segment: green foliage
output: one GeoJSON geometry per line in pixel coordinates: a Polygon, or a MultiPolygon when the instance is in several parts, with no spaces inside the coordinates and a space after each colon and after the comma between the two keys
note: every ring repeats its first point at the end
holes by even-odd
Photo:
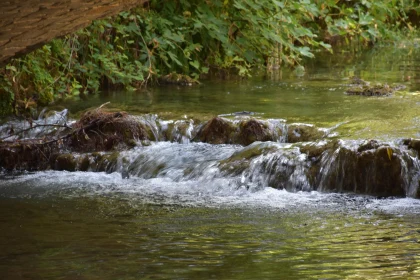
{"type": "Polygon", "coordinates": [[[231,73],[242,76],[249,76],[251,68],[257,66],[269,69],[284,65],[299,66],[303,57],[313,57],[318,49],[332,50],[330,45],[338,41],[349,45],[355,42],[359,45],[367,45],[379,40],[396,40],[399,34],[415,33],[412,17],[420,11],[414,0],[387,0],[383,1],[363,0],[285,0],[219,0],[213,1],[191,0],[178,0],[172,1],[150,0],[147,7],[121,13],[114,18],[96,21],[90,26],[62,39],[57,39],[20,59],[15,59],[6,67],[0,70],[0,114],[29,111],[38,104],[47,104],[58,98],[70,95],[83,95],[113,88],[133,89],[157,80],[158,77],[172,73],[184,74],[197,79],[210,72],[231,73]]]}

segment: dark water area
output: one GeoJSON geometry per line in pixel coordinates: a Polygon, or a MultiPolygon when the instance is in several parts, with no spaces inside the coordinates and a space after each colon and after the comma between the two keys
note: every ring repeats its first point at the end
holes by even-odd
{"type": "MultiPolygon", "coordinates": [[[[121,169],[114,172],[46,171],[40,172],[0,173],[0,279],[420,279],[420,200],[409,198],[382,198],[346,193],[324,193],[322,189],[305,191],[275,189],[261,170],[268,170],[273,162],[294,167],[291,177],[282,179],[295,183],[308,183],[304,171],[311,166],[305,154],[298,151],[306,144],[267,143],[273,152],[253,158],[244,172],[230,173],[221,171],[219,163],[248,148],[232,144],[213,145],[186,140],[175,143],[158,142],[121,152],[119,164],[130,163],[130,178],[122,180],[121,169]]],[[[361,54],[341,53],[306,62],[304,73],[285,69],[269,76],[260,74],[250,80],[203,81],[202,85],[190,87],[165,86],[134,92],[109,92],[83,100],[67,100],[58,106],[69,109],[70,116],[77,117],[82,111],[109,102],[106,108],[118,111],[123,110],[134,116],[148,114],[148,121],[162,120],[161,124],[184,120],[196,124],[218,115],[234,118],[228,114],[245,111],[255,112],[252,117],[284,125],[295,122],[315,125],[324,128],[336,127],[331,138],[311,144],[323,145],[334,138],[344,139],[340,145],[355,150],[364,139],[378,139],[389,144],[396,153],[387,156],[403,158],[412,165],[402,166],[407,185],[417,186],[420,167],[413,151],[399,150],[399,138],[420,138],[420,79],[415,64],[419,55],[416,47],[372,49],[361,54]],[[355,75],[373,83],[403,84],[407,88],[387,97],[366,97],[345,95],[350,77],[355,75]]],[[[329,169],[338,157],[327,157],[321,176],[336,172],[329,169]]],[[[265,146],[257,142],[254,147],[265,146]]]]}

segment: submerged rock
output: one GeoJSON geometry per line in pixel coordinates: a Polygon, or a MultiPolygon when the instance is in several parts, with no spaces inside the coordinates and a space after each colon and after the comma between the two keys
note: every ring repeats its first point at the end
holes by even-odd
{"type": "Polygon", "coordinates": [[[392,94],[394,92],[398,90],[404,89],[406,87],[403,85],[395,85],[391,86],[387,84],[377,84],[372,86],[368,85],[361,85],[353,86],[347,90],[346,91],[345,93],[349,95],[373,96],[388,96],[392,94]]]}

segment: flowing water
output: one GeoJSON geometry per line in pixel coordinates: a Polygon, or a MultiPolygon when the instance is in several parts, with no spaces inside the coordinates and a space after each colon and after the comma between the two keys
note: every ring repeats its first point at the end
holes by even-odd
{"type": "MultiPolygon", "coordinates": [[[[253,116],[280,128],[292,122],[307,123],[326,128],[330,138],[340,137],[343,147],[349,148],[367,137],[385,141],[394,148],[400,138],[419,137],[419,117],[420,97],[417,93],[416,72],[407,70],[414,58],[398,53],[369,53],[343,67],[343,60],[322,60],[308,66],[304,76],[286,72],[271,79],[258,79],[250,81],[208,82],[199,87],[184,88],[164,87],[137,93],[111,93],[91,98],[83,103],[69,102],[63,105],[73,113],[111,101],[110,107],[140,116],[155,128],[156,140],[168,124],[186,123],[183,132],[175,135],[173,142],[157,141],[121,153],[118,164],[106,172],[75,172],[57,171],[0,173],[0,279],[420,279],[420,201],[412,198],[394,198],[382,199],[361,195],[321,192],[312,190],[304,171],[308,168],[306,155],[280,137],[278,142],[255,143],[248,147],[191,142],[191,132],[200,121],[218,115],[244,111],[256,112],[253,116]],[[348,78],[353,73],[373,82],[404,83],[408,90],[384,98],[343,95],[348,78]],[[255,148],[268,150],[238,170],[230,170],[229,159],[255,148]],[[275,169],[285,173],[284,190],[276,190],[269,171],[275,169]],[[121,168],[127,168],[131,178],[121,179],[121,168]],[[285,166],[293,166],[293,170],[283,170],[285,166]],[[224,171],[220,167],[222,162],[226,163],[224,171]]],[[[409,186],[419,178],[419,164],[407,150],[397,155],[405,164],[403,170],[407,195],[415,191],[409,186]]],[[[338,158],[325,158],[325,166],[331,166],[338,158]]],[[[326,168],[321,181],[330,173],[326,168]]],[[[236,116],[225,116],[234,120],[236,116]]]]}

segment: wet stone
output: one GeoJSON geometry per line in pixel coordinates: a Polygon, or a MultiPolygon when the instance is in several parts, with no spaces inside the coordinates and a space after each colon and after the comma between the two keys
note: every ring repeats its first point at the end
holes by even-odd
{"type": "Polygon", "coordinates": [[[322,139],[326,136],[324,131],[321,130],[312,125],[306,124],[291,124],[288,126],[287,135],[287,142],[290,143],[305,142],[312,141],[316,141],[322,139]]]}
{"type": "Polygon", "coordinates": [[[413,150],[417,151],[418,155],[420,155],[420,140],[418,139],[408,139],[407,144],[409,149],[413,149],[413,150]]]}
{"type": "Polygon", "coordinates": [[[350,87],[345,93],[349,95],[373,96],[388,96],[392,94],[394,92],[398,90],[404,89],[406,87],[403,85],[393,85],[391,86],[387,84],[378,84],[371,86],[367,84],[363,84],[365,85],[359,85],[350,87]]]}
{"type": "Polygon", "coordinates": [[[55,164],[54,168],[55,170],[64,171],[62,170],[69,171],[75,171],[77,166],[77,162],[75,157],[71,154],[61,154],[60,156],[59,154],[55,160],[55,164]]]}
{"type": "Polygon", "coordinates": [[[206,123],[198,132],[196,138],[203,142],[213,144],[231,144],[233,141],[233,139],[236,129],[232,123],[225,119],[219,117],[215,117],[206,123]]]}
{"type": "Polygon", "coordinates": [[[251,120],[244,121],[239,124],[239,128],[238,143],[246,146],[254,142],[259,141],[275,141],[277,140],[273,134],[273,132],[267,125],[262,122],[258,121],[254,119],[249,119],[251,120]]]}

